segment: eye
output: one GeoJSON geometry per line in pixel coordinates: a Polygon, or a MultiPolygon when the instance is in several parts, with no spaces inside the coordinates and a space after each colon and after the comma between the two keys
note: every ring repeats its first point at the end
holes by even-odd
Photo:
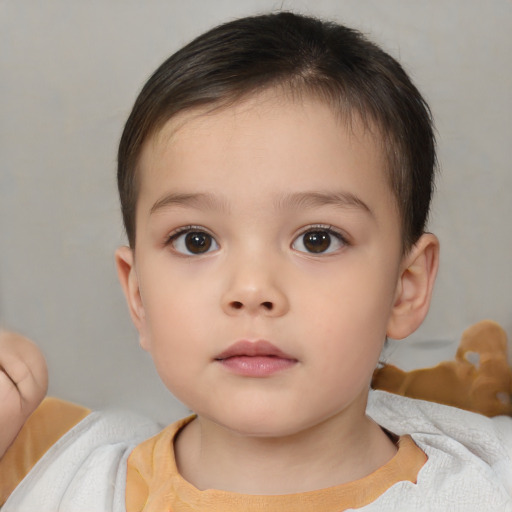
{"type": "Polygon", "coordinates": [[[298,251],[313,254],[328,254],[337,251],[344,247],[347,243],[342,235],[329,228],[313,228],[304,232],[293,241],[292,248],[298,251]]]}
{"type": "Polygon", "coordinates": [[[188,228],[170,236],[168,242],[176,252],[187,255],[201,255],[218,249],[219,247],[215,239],[207,232],[192,228],[188,228]]]}

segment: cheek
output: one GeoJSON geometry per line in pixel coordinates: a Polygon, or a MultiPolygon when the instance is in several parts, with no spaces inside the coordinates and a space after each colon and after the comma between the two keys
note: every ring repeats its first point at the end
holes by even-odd
{"type": "Polygon", "coordinates": [[[301,317],[309,319],[302,324],[305,336],[313,342],[324,372],[332,371],[337,366],[345,372],[352,373],[352,369],[365,367],[372,371],[378,360],[386,335],[387,326],[392,307],[395,285],[390,273],[370,271],[368,266],[362,267],[353,266],[350,272],[331,273],[330,280],[324,280],[315,292],[315,286],[309,285],[309,293],[304,295],[300,305],[301,317]],[[325,354],[332,354],[332,358],[325,358],[325,354]]]}
{"type": "Polygon", "coordinates": [[[317,280],[312,282],[308,280],[297,284],[297,296],[301,297],[301,308],[309,311],[307,317],[310,323],[323,330],[338,330],[342,325],[344,330],[361,330],[371,332],[378,332],[385,329],[392,308],[396,286],[394,276],[394,269],[384,269],[378,270],[369,265],[347,265],[347,269],[334,270],[325,276],[317,276],[317,280]]]}
{"type": "Polygon", "coordinates": [[[197,358],[198,345],[204,340],[208,326],[215,323],[211,316],[211,312],[215,310],[215,306],[212,302],[214,295],[204,281],[200,283],[185,272],[154,271],[158,266],[146,265],[145,281],[141,285],[143,306],[145,314],[144,331],[144,336],[147,340],[147,349],[151,354],[159,373],[165,372],[167,368],[173,368],[179,373],[192,365],[197,358]]]}
{"type": "Polygon", "coordinates": [[[165,256],[146,261],[145,267],[142,272],[144,279],[141,283],[141,293],[147,324],[151,330],[162,330],[171,326],[177,329],[182,328],[193,328],[196,323],[192,320],[199,315],[208,294],[207,289],[208,285],[190,270],[188,265],[172,266],[167,262],[165,256]]]}
{"type": "Polygon", "coordinates": [[[185,316],[188,309],[181,301],[162,301],[152,308],[148,316],[146,324],[148,343],[148,349],[159,377],[167,388],[179,399],[186,403],[188,395],[182,396],[182,388],[192,387],[189,380],[193,375],[197,374],[198,358],[199,349],[194,341],[197,337],[198,324],[193,317],[185,316]]]}

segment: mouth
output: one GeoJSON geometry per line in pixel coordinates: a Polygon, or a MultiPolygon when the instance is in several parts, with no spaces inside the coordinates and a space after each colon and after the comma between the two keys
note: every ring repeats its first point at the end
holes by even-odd
{"type": "Polygon", "coordinates": [[[290,355],[285,353],[269,342],[262,340],[255,341],[255,342],[245,340],[234,343],[227,349],[215,357],[215,361],[219,363],[226,369],[231,372],[242,376],[251,377],[266,377],[290,368],[294,366],[298,363],[297,359],[290,355]]]}

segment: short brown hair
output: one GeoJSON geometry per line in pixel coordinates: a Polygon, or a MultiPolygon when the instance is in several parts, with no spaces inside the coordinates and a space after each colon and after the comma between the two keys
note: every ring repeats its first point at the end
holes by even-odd
{"type": "Polygon", "coordinates": [[[121,137],[118,156],[118,184],[124,223],[130,246],[135,247],[135,215],[138,191],[137,167],[143,143],[176,114],[196,107],[229,105],[259,91],[278,86],[294,93],[315,95],[330,104],[335,112],[349,119],[355,114],[361,118],[367,126],[376,128],[383,145],[390,185],[395,197],[402,224],[403,250],[409,249],[425,230],[433,188],[436,164],[435,139],[431,114],[427,104],[398,62],[359,32],[338,24],[288,12],[280,12],[239,19],[216,27],[198,37],[167,59],[149,79],[138,96],[121,137]]]}

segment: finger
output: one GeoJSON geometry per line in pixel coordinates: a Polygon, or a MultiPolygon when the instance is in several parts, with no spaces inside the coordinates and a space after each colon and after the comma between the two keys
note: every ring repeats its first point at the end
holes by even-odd
{"type": "Polygon", "coordinates": [[[15,401],[18,405],[18,407],[21,407],[19,392],[16,384],[4,370],[1,366],[0,369],[0,402],[2,405],[2,410],[6,407],[10,408],[13,401],[15,401]]]}
{"type": "Polygon", "coordinates": [[[14,385],[20,396],[25,413],[30,413],[35,408],[46,392],[48,382],[46,362],[41,352],[37,346],[28,339],[16,334],[10,333],[0,332],[0,366],[5,374],[14,385]]]}
{"type": "Polygon", "coordinates": [[[14,381],[7,372],[2,365],[1,363],[0,365],[0,375],[7,378],[10,382],[11,382],[12,386],[17,387],[15,382],[14,381]]]}

